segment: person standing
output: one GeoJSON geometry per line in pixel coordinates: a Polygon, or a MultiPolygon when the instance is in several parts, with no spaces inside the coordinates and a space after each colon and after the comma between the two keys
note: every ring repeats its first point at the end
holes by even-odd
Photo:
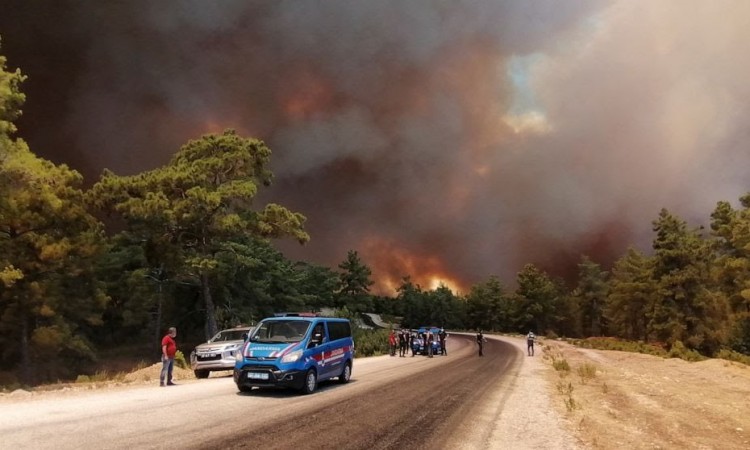
{"type": "Polygon", "coordinates": [[[391,329],[389,336],[389,338],[390,356],[395,356],[396,342],[396,338],[395,331],[391,329]]]}
{"type": "Polygon", "coordinates": [[[177,331],[175,327],[170,327],[167,334],[162,339],[161,345],[162,355],[161,353],[162,368],[160,376],[160,386],[170,386],[174,385],[172,378],[175,355],[177,350],[176,343],[174,339],[177,335],[177,331]]]}
{"type": "Polygon", "coordinates": [[[478,345],[478,354],[481,358],[483,355],[483,345],[486,341],[481,330],[479,330],[476,336],[476,341],[478,345]]]}
{"type": "Polygon", "coordinates": [[[447,356],[446,341],[447,334],[444,329],[445,328],[441,328],[439,334],[438,333],[440,343],[441,351],[441,355],[447,356]]]}
{"type": "Polygon", "coordinates": [[[527,335],[527,348],[528,356],[534,356],[534,348],[535,336],[531,329],[527,335]]]}
{"type": "Polygon", "coordinates": [[[398,334],[399,350],[399,357],[405,357],[406,355],[406,344],[407,338],[405,332],[405,330],[401,329],[398,334]]]}
{"type": "Polygon", "coordinates": [[[428,357],[431,358],[433,357],[433,353],[434,351],[433,347],[434,337],[433,333],[429,330],[426,333],[426,343],[425,343],[427,350],[428,357]]]}

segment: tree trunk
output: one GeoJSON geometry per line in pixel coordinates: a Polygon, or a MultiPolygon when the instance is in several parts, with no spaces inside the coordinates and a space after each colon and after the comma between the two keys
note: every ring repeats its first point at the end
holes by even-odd
{"type": "Polygon", "coordinates": [[[21,376],[23,383],[28,385],[32,384],[32,374],[30,357],[29,340],[28,319],[24,313],[21,322],[22,327],[21,332],[21,376]]]}
{"type": "Polygon", "coordinates": [[[601,336],[600,323],[600,314],[598,309],[598,303],[596,299],[593,299],[592,310],[591,336],[601,336]]]}
{"type": "Polygon", "coordinates": [[[201,285],[206,309],[205,324],[206,339],[210,339],[212,337],[218,332],[218,328],[216,320],[215,309],[210,290],[208,274],[204,272],[201,275],[201,285]]]}
{"type": "Polygon", "coordinates": [[[158,301],[156,318],[155,341],[160,343],[162,335],[161,336],[162,331],[161,327],[163,302],[163,288],[162,286],[163,282],[159,280],[158,289],[158,301]]]}

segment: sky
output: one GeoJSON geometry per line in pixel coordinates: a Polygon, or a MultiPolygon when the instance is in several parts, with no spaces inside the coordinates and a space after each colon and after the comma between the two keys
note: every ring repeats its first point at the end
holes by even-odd
{"type": "Polygon", "coordinates": [[[105,167],[123,176],[163,166],[185,141],[228,128],[265,141],[271,149],[275,182],[259,196],[258,204],[274,201],[305,215],[311,241],[305,245],[282,241],[277,244],[289,258],[335,267],[354,249],[372,270],[376,293],[392,294],[405,275],[428,290],[441,282],[460,293],[494,275],[510,285],[525,263],[534,263],[551,274],[572,279],[583,254],[607,267],[631,246],[648,251],[652,237],[651,223],[665,207],[694,225],[706,224],[718,200],[735,201],[748,191],[750,80],[750,2],[741,0],[629,1],[483,0],[463,1],[337,0],[101,2],[0,0],[0,37],[9,68],[19,67],[29,77],[22,87],[28,96],[18,133],[39,156],[74,167],[92,184],[105,167]]]}

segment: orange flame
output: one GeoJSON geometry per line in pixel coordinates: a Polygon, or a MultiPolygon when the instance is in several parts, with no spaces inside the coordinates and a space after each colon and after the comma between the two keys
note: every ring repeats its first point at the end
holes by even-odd
{"type": "Polygon", "coordinates": [[[418,255],[410,252],[397,243],[379,237],[371,236],[365,240],[364,249],[366,264],[372,267],[375,278],[375,284],[372,289],[373,293],[384,295],[395,295],[398,288],[403,282],[403,278],[408,276],[413,284],[418,285],[423,289],[430,290],[438,289],[441,285],[450,289],[453,293],[458,294],[463,290],[463,283],[451,275],[440,258],[432,255],[418,255]]]}

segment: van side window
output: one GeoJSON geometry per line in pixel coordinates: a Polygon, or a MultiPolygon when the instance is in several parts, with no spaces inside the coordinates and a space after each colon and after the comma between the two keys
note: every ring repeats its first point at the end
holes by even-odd
{"type": "Polygon", "coordinates": [[[316,325],[313,330],[312,333],[309,347],[313,347],[317,345],[321,344],[325,342],[325,333],[324,324],[321,322],[316,325]],[[317,339],[318,340],[317,344],[312,342],[317,339]]]}
{"type": "Polygon", "coordinates": [[[351,330],[349,322],[330,321],[327,322],[330,339],[332,341],[345,338],[351,337],[351,330]]]}

